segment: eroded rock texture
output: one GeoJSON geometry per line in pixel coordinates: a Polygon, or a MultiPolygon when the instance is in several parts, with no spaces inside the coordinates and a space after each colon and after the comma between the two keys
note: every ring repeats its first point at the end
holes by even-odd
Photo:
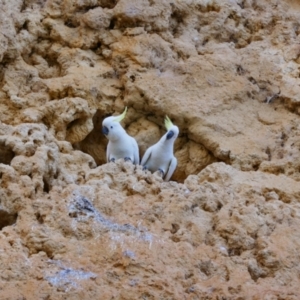
{"type": "Polygon", "coordinates": [[[130,299],[295,300],[300,298],[300,185],[300,124],[300,68],[300,5],[297,1],[211,0],[0,0],[0,263],[0,299],[130,299]],[[127,131],[138,140],[141,155],[164,134],[163,120],[166,113],[181,130],[175,146],[178,167],[170,182],[163,182],[161,178],[127,162],[105,163],[106,140],[101,133],[101,122],[106,116],[122,112],[127,105],[128,112],[123,124],[127,131]]]}

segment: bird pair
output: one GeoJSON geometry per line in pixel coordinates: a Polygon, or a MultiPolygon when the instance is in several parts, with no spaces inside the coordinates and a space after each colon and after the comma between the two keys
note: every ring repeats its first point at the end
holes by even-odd
{"type": "MultiPolygon", "coordinates": [[[[141,161],[143,168],[151,171],[152,172],[158,171],[161,173],[163,180],[169,181],[175,170],[177,165],[177,160],[174,155],[173,152],[174,143],[179,133],[178,127],[174,125],[167,116],[165,119],[165,125],[167,132],[158,142],[147,149],[141,161]]],[[[131,161],[135,164],[140,164],[138,144],[135,139],[127,134],[123,127],[121,126],[120,121],[124,119],[127,111],[127,106],[120,116],[111,116],[104,119],[102,125],[102,132],[107,138],[109,140],[106,153],[107,162],[115,161],[117,159],[123,158],[127,161],[131,161]]]]}

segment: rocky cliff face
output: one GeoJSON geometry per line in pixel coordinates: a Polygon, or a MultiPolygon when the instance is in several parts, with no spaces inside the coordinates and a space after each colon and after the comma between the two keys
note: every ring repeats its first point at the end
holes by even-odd
{"type": "Polygon", "coordinates": [[[300,3],[295,0],[229,0],[16,0],[12,1],[0,0],[0,160],[0,299],[209,299],[224,300],[261,299],[268,300],[299,299],[300,250],[300,116],[300,3]],[[175,146],[178,167],[170,182],[163,182],[161,178],[127,162],[105,163],[105,152],[107,141],[100,132],[103,117],[123,111],[125,105],[130,108],[122,125],[138,141],[141,155],[164,134],[163,119],[166,113],[181,130],[175,146]]]}

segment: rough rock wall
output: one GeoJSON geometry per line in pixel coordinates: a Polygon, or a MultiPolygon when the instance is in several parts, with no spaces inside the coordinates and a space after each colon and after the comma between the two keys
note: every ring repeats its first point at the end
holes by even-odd
{"type": "Polygon", "coordinates": [[[0,239],[1,250],[0,299],[133,299],[299,299],[300,257],[300,196],[299,177],[300,163],[299,124],[300,102],[299,71],[300,55],[300,5],[299,1],[211,0],[18,0],[10,1],[0,0],[0,239]],[[181,130],[175,149],[178,165],[173,181],[166,183],[157,176],[125,162],[105,164],[105,149],[107,142],[100,132],[103,117],[123,110],[125,105],[130,109],[123,124],[129,133],[138,140],[141,154],[164,133],[163,120],[166,113],[181,130]]]}

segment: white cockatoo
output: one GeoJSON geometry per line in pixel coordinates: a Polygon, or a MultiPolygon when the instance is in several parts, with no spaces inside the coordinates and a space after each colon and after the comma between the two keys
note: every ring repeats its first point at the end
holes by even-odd
{"type": "Polygon", "coordinates": [[[124,119],[127,111],[127,106],[124,111],[121,115],[117,116],[111,116],[104,119],[102,123],[102,132],[107,138],[109,140],[106,152],[107,162],[114,161],[121,158],[125,158],[125,161],[131,160],[131,162],[135,164],[139,164],[139,150],[138,145],[135,139],[127,134],[123,127],[121,126],[120,121],[124,119]]]}
{"type": "Polygon", "coordinates": [[[144,168],[149,170],[152,172],[159,171],[162,175],[162,176],[165,181],[169,181],[175,170],[177,165],[177,160],[173,153],[174,143],[179,134],[179,130],[177,126],[173,125],[170,119],[166,115],[165,122],[165,126],[167,130],[167,133],[161,137],[161,138],[158,142],[147,149],[142,159],[141,164],[144,168]]]}

